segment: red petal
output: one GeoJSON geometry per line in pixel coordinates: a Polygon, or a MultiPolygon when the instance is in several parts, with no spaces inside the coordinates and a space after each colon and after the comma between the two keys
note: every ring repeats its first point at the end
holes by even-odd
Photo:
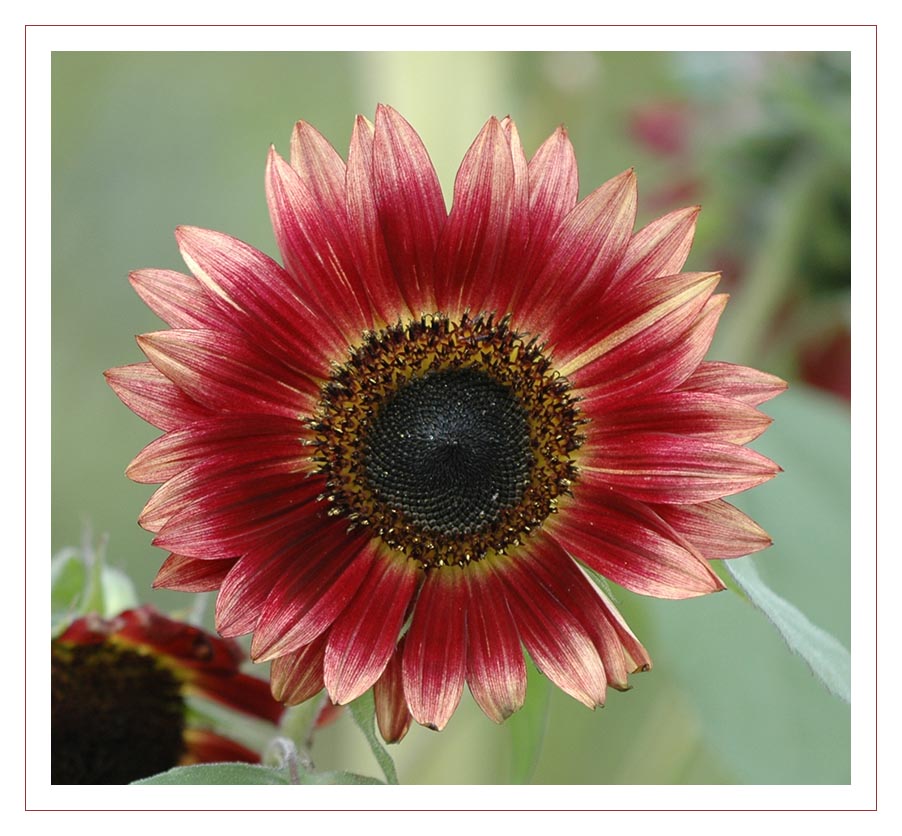
{"type": "Polygon", "coordinates": [[[284,556],[288,549],[283,545],[280,549],[259,549],[240,558],[223,581],[216,602],[215,622],[217,631],[223,636],[236,637],[253,632],[256,628],[267,597],[290,565],[284,556]]]}
{"type": "Polygon", "coordinates": [[[239,335],[213,331],[171,330],[142,335],[137,338],[141,348],[155,366],[193,400],[215,411],[278,414],[291,417],[312,413],[318,388],[315,381],[300,376],[260,351],[239,335]]]}
{"type": "Polygon", "coordinates": [[[113,638],[120,643],[134,646],[158,656],[165,657],[182,680],[192,676],[199,670],[222,676],[230,676],[237,673],[244,656],[239,646],[234,642],[222,639],[190,624],[168,618],[148,604],[122,612],[113,619],[104,619],[92,614],[76,621],[62,634],[62,639],[79,643],[93,643],[113,638]]]}
{"type": "Polygon", "coordinates": [[[701,554],[709,559],[738,557],[759,551],[773,544],[768,534],[750,518],[729,503],[719,500],[693,505],[660,505],[653,507],[657,514],[698,549],[701,554]]]}
{"type": "Polygon", "coordinates": [[[570,601],[560,601],[541,575],[532,570],[534,563],[545,559],[549,547],[546,541],[534,540],[513,558],[500,559],[497,564],[497,570],[505,585],[505,593],[520,636],[538,668],[564,691],[591,708],[604,703],[606,686],[604,667],[591,637],[572,610],[570,601]],[[527,553],[534,555],[533,559],[526,558],[527,553]]]}
{"type": "Polygon", "coordinates": [[[703,362],[679,388],[688,391],[705,391],[718,393],[754,406],[761,404],[777,396],[787,388],[788,384],[776,376],[747,367],[721,362],[703,362]]]}
{"type": "Polygon", "coordinates": [[[325,316],[311,306],[290,276],[274,261],[256,249],[233,237],[211,230],[181,226],[176,231],[176,238],[183,258],[193,273],[220,305],[224,317],[264,348],[275,347],[278,355],[307,372],[316,375],[345,350],[347,344],[333,327],[333,316],[325,316]],[[304,339],[303,335],[316,333],[317,340],[304,339]]]}
{"type": "Polygon", "coordinates": [[[145,421],[165,431],[174,430],[184,425],[212,415],[210,410],[191,399],[150,363],[141,363],[112,369],[104,373],[108,383],[123,403],[145,421]]]}
{"type": "Polygon", "coordinates": [[[552,519],[549,528],[554,538],[575,557],[609,579],[635,592],[658,597],[676,599],[698,596],[722,589],[723,585],[704,559],[684,540],[647,506],[615,495],[582,479],[575,489],[576,499],[552,519]]]}
{"type": "Polygon", "coordinates": [[[320,477],[306,477],[301,474],[246,470],[212,475],[201,465],[184,472],[168,482],[154,494],[139,518],[139,523],[148,530],[160,531],[153,544],[188,556],[205,558],[226,558],[243,554],[256,546],[262,537],[271,537],[301,525],[309,518],[319,519],[318,497],[325,485],[320,477]]]}
{"type": "Polygon", "coordinates": [[[422,577],[422,571],[415,562],[391,553],[383,553],[351,602],[330,630],[324,668],[325,685],[334,703],[346,704],[362,694],[379,678],[393,653],[408,605],[422,577]]]}
{"type": "Polygon", "coordinates": [[[370,535],[358,530],[354,535],[341,535],[336,543],[334,532],[324,540],[311,541],[296,558],[291,574],[281,578],[267,598],[254,634],[250,657],[257,662],[280,656],[312,641],[326,630],[337,619],[373,568],[376,557],[376,544],[374,540],[360,541],[370,535]]]}
{"type": "Polygon", "coordinates": [[[153,583],[153,588],[163,588],[187,592],[204,592],[218,589],[229,572],[237,562],[237,558],[218,560],[206,560],[172,554],[164,562],[153,583]]]}
{"type": "Polygon", "coordinates": [[[505,278],[499,268],[506,251],[510,232],[512,207],[513,165],[510,145],[497,119],[491,117],[465,155],[455,180],[453,206],[438,245],[435,267],[435,292],[438,309],[456,318],[473,304],[473,287],[482,287],[505,278]]]}
{"type": "Polygon", "coordinates": [[[258,539],[255,545],[239,561],[223,582],[216,604],[216,626],[221,635],[236,636],[251,632],[256,628],[267,599],[283,580],[293,578],[311,562],[315,561],[333,545],[347,541],[346,523],[339,518],[323,517],[316,513],[309,513],[299,517],[274,535],[258,539]]]}
{"type": "Polygon", "coordinates": [[[496,574],[483,565],[487,561],[480,561],[467,567],[466,575],[469,585],[467,609],[467,682],[474,699],[486,715],[496,723],[500,723],[522,706],[526,696],[527,674],[518,632],[505,597],[504,588],[496,574]]]}
{"type": "MultiPolygon", "coordinates": [[[[267,166],[267,198],[276,239],[286,267],[296,280],[301,292],[300,296],[318,312],[324,311],[338,325],[347,343],[357,340],[362,331],[373,326],[373,320],[364,284],[358,271],[349,240],[344,191],[345,166],[339,157],[341,179],[340,188],[324,172],[330,164],[309,165],[310,170],[300,175],[271,148],[267,166]]],[[[337,158],[337,154],[328,146],[331,153],[337,158]]]]}
{"type": "Polygon", "coordinates": [[[286,705],[296,705],[306,701],[322,691],[324,687],[323,674],[323,663],[328,636],[327,632],[308,645],[274,660],[271,665],[271,685],[273,697],[286,705]]]}
{"type": "Polygon", "coordinates": [[[629,340],[594,362],[591,369],[592,377],[596,382],[577,392],[582,399],[581,407],[588,416],[600,416],[607,410],[645,393],[668,391],[682,383],[698,366],[709,347],[727,300],[725,295],[719,294],[708,299],[697,319],[693,321],[678,311],[672,313],[672,319],[651,330],[641,339],[629,340]]]}
{"type": "Polygon", "coordinates": [[[244,416],[224,415],[213,419],[196,422],[186,429],[173,431],[157,439],[142,450],[125,472],[134,481],[145,483],[163,483],[192,466],[204,463],[213,470],[244,466],[250,467],[257,463],[272,461],[280,455],[293,464],[290,470],[297,470],[297,459],[306,457],[302,437],[307,434],[297,419],[266,415],[244,416]]]}
{"type": "Polygon", "coordinates": [[[380,223],[385,239],[387,252],[399,284],[415,315],[435,311],[432,289],[432,272],[435,250],[446,219],[446,212],[439,182],[422,141],[413,129],[395,110],[380,104],[376,114],[373,167],[375,200],[380,223]]]}
{"type": "Polygon", "coordinates": [[[180,761],[180,765],[189,765],[201,763],[240,762],[251,763],[260,763],[260,755],[239,743],[208,730],[190,727],[184,730],[183,736],[187,749],[186,753],[180,761]]]}
{"type": "Polygon", "coordinates": [[[252,632],[256,627],[267,598],[283,577],[292,573],[295,569],[299,553],[304,555],[309,543],[317,543],[315,533],[319,527],[320,519],[315,515],[310,515],[295,528],[281,533],[278,537],[264,540],[239,560],[227,576],[222,585],[216,602],[216,629],[224,636],[237,636],[252,632]]]}
{"type": "Polygon", "coordinates": [[[291,165],[317,195],[321,201],[331,208],[343,205],[346,166],[340,155],[323,135],[310,124],[302,120],[296,123],[291,138],[290,153],[291,165]]]}
{"type": "Polygon", "coordinates": [[[581,202],[565,217],[557,230],[538,277],[524,286],[520,298],[514,300],[513,307],[521,313],[528,328],[540,332],[562,352],[569,355],[576,330],[572,326],[574,318],[584,312],[587,304],[594,306],[611,280],[622,259],[631,236],[637,207],[636,180],[633,170],[629,170],[604,184],[581,202]],[[567,311],[561,311],[561,298],[567,303],[567,311]],[[549,295],[548,288],[554,288],[555,294],[549,295]]]}
{"type": "Polygon", "coordinates": [[[148,269],[131,273],[129,279],[134,289],[147,305],[165,322],[173,328],[200,329],[221,328],[224,320],[219,306],[210,298],[196,278],[170,270],[148,269]]]}
{"type": "MultiPolygon", "coordinates": [[[[592,424],[592,432],[604,436],[641,431],[666,432],[743,444],[757,438],[771,423],[772,419],[750,406],[724,396],[702,392],[669,392],[651,394],[631,399],[627,405],[608,411],[592,424]]],[[[605,443],[599,438],[598,444],[605,443]]]]}
{"type": "Polygon", "coordinates": [[[630,292],[631,287],[638,282],[679,273],[683,266],[690,251],[700,207],[696,206],[672,212],[650,223],[632,237],[611,286],[619,286],[617,292],[630,292]]]}
{"type": "Polygon", "coordinates": [[[464,685],[466,665],[466,584],[463,570],[457,566],[448,566],[428,571],[415,606],[412,623],[407,634],[402,666],[404,691],[411,714],[417,722],[435,730],[444,728],[459,703],[464,685]]]}
{"type": "Polygon", "coordinates": [[[269,438],[269,444],[257,443],[258,455],[240,455],[227,449],[206,457],[179,472],[154,493],[139,518],[140,524],[149,530],[156,530],[174,515],[197,507],[202,514],[220,514],[224,507],[233,507],[239,513],[240,504],[266,504],[266,493],[300,490],[300,496],[313,499],[325,484],[322,480],[311,475],[309,462],[295,439],[275,436],[269,438]]]}
{"type": "Polygon", "coordinates": [[[358,116],[355,122],[348,158],[346,177],[346,205],[351,241],[359,260],[361,273],[367,277],[367,288],[374,308],[381,317],[383,324],[390,324],[400,318],[412,318],[411,307],[417,308],[416,300],[405,298],[396,280],[388,255],[378,217],[373,187],[373,162],[374,126],[362,116],[358,116]]]}
{"type": "Polygon", "coordinates": [[[194,671],[185,686],[186,693],[201,696],[246,714],[276,723],[283,712],[283,706],[272,698],[269,683],[255,677],[240,673],[234,673],[228,676],[202,670],[194,671]]]}
{"type": "Polygon", "coordinates": [[[600,379],[610,379],[611,357],[620,357],[616,350],[628,351],[633,355],[668,343],[678,333],[685,332],[698,317],[721,277],[715,273],[687,273],[664,278],[653,284],[649,283],[636,290],[628,301],[600,310],[594,323],[581,326],[583,332],[579,337],[571,336],[566,343],[559,343],[556,349],[562,353],[560,368],[561,373],[572,377],[577,386],[588,386],[600,379]]]}
{"type": "Polygon", "coordinates": [[[530,255],[534,263],[544,263],[554,234],[564,218],[576,206],[578,195],[578,175],[576,158],[565,128],[560,127],[541,146],[528,164],[529,196],[530,255]]]}
{"type": "Polygon", "coordinates": [[[389,743],[401,742],[410,727],[412,718],[404,694],[401,662],[405,640],[402,636],[383,673],[374,685],[374,693],[376,718],[380,732],[384,740],[389,743]]]}
{"type": "MultiPolygon", "coordinates": [[[[632,673],[648,671],[652,668],[652,662],[646,650],[629,628],[621,615],[603,592],[595,586],[596,595],[602,600],[608,622],[613,628],[617,634],[628,670],[632,673]]],[[[613,687],[619,687],[616,682],[612,682],[613,687]]]]}
{"type": "MultiPolygon", "coordinates": [[[[506,275],[518,276],[523,274],[526,267],[530,237],[530,214],[528,166],[516,125],[508,116],[501,120],[501,128],[509,145],[513,169],[513,180],[511,190],[511,220],[507,246],[504,258],[499,269],[506,275]]],[[[505,311],[496,305],[490,305],[487,309],[501,314],[505,311]]],[[[496,282],[489,285],[489,290],[494,290],[496,282]]]]}
{"type": "Polygon", "coordinates": [[[558,600],[567,603],[591,638],[603,662],[608,684],[620,690],[628,689],[628,674],[645,665],[647,655],[641,645],[628,630],[614,607],[601,593],[557,542],[543,534],[539,534],[543,541],[541,559],[531,556],[527,557],[530,568],[553,593],[558,600]],[[624,627],[632,640],[625,647],[620,635],[624,627]],[[633,654],[643,660],[638,665],[633,654]]]}
{"type": "Polygon", "coordinates": [[[781,468],[755,451],[732,444],[663,433],[643,432],[620,436],[607,436],[596,448],[592,442],[581,451],[585,456],[583,478],[591,483],[606,486],[634,499],[651,502],[684,504],[703,502],[724,497],[753,487],[774,477],[781,468]]]}

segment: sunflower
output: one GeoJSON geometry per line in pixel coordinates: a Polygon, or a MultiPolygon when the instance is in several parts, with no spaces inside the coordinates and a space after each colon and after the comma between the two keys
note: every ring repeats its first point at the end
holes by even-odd
{"type": "Polygon", "coordinates": [[[259,755],[243,745],[189,720],[187,696],[206,698],[247,715],[274,723],[278,721],[284,707],[273,699],[265,682],[239,671],[245,657],[236,643],[218,638],[198,628],[163,616],[148,605],[105,619],[93,614],[76,619],[51,644],[52,696],[51,779],[54,784],[125,784],[180,765],[224,761],[259,762],[259,755]]]}
{"type": "Polygon", "coordinates": [[[346,704],[373,686],[382,736],[397,741],[413,720],[436,730],[447,725],[466,685],[486,715],[499,723],[523,704],[527,685],[523,646],[546,677],[587,706],[603,705],[607,687],[627,689],[629,673],[650,668],[649,655],[585,569],[638,593],[684,599],[724,588],[708,561],[753,552],[771,544],[766,532],[722,498],[771,479],[780,468],[745,445],[771,421],[754,407],[783,390],[783,381],[750,368],[703,360],[727,297],[715,294],[716,272],[683,272],[699,207],[674,211],[634,233],[637,197],[634,171],[623,172],[578,202],[577,165],[565,129],[558,128],[527,163],[513,120],[490,118],[462,160],[449,213],[423,141],[397,111],[380,105],[374,124],[357,117],[346,162],[313,127],[301,121],[292,135],[290,164],[271,149],[266,170],[267,202],[284,267],[245,243],[218,232],[181,226],[175,236],[191,274],[145,269],[130,275],[135,290],[172,329],[137,337],[148,362],[112,369],[108,381],[128,407],[166,433],[142,451],[127,470],[135,481],[160,484],[139,519],[170,554],[154,582],[160,587],[190,591],[217,590],[216,627],[224,637],[252,633],[251,658],[270,661],[273,694],[290,705],[326,689],[334,703],[346,704]]]}

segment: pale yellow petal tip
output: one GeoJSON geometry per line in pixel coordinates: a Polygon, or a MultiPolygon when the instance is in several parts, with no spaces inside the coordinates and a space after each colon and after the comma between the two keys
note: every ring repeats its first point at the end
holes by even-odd
{"type": "Polygon", "coordinates": [[[274,145],[271,145],[267,155],[267,162],[266,166],[267,174],[270,175],[275,172],[279,168],[290,168],[289,164],[279,152],[274,145]]]}
{"type": "Polygon", "coordinates": [[[636,173],[635,166],[631,166],[620,174],[616,179],[634,180],[638,179],[636,173]]]}
{"type": "Polygon", "coordinates": [[[374,130],[374,124],[364,114],[357,114],[355,118],[355,126],[361,129],[365,129],[372,133],[374,130]]]}
{"type": "Polygon", "coordinates": [[[177,225],[174,231],[174,235],[179,249],[184,253],[184,248],[187,241],[191,239],[197,240],[204,236],[209,236],[212,232],[197,226],[187,225],[177,225]]]}

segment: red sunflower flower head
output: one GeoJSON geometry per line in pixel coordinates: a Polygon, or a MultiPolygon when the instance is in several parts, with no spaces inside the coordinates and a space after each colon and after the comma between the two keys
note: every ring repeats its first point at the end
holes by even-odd
{"type": "Polygon", "coordinates": [[[778,378],[747,368],[703,360],[727,298],[715,294],[717,273],[683,273],[699,207],[672,212],[635,233],[636,177],[626,170],[578,202],[576,161],[565,130],[557,129],[528,162],[513,121],[490,119],[469,149],[457,175],[450,214],[423,142],[398,112],[381,105],[374,124],[358,116],[346,162],[311,125],[299,122],[292,137],[290,163],[271,150],[266,171],[267,200],[284,266],[234,238],[204,229],[180,228],[175,235],[191,274],[143,269],[130,277],[138,293],[171,328],[137,338],[149,362],[110,370],[107,378],[125,404],[166,433],[140,453],[127,471],[136,482],[161,483],[139,520],[170,553],[155,584],[187,591],[218,590],[217,628],[225,637],[253,633],[252,658],[271,661],[276,698],[296,704],[325,688],[334,703],[346,704],[374,685],[380,729],[389,741],[402,737],[411,719],[440,730],[454,713],[465,683],[486,715],[499,723],[524,703],[526,684],[523,645],[539,668],[562,689],[590,707],[603,704],[607,686],[624,689],[630,673],[650,667],[649,656],[583,566],[641,594],[686,598],[723,588],[708,561],[756,551],[771,541],[755,523],[722,499],[773,477],[780,468],[746,446],[771,420],[755,408],[786,387],[778,378]]]}
{"type": "Polygon", "coordinates": [[[259,755],[239,743],[188,722],[185,698],[192,695],[208,699],[250,716],[274,723],[278,722],[284,707],[273,699],[265,681],[239,672],[244,655],[235,642],[218,638],[198,628],[161,615],[148,605],[105,619],[93,614],[78,619],[52,642],[52,782],[66,784],[124,784],[180,765],[222,761],[259,762],[259,755]]]}

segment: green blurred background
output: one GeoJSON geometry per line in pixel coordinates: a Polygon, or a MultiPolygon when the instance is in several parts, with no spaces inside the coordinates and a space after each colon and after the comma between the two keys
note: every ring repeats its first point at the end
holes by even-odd
{"type": "MultiPolygon", "coordinates": [[[[710,357],[751,364],[787,377],[792,389],[765,408],[777,420],[755,447],[782,464],[784,475],[736,501],[769,530],[777,545],[754,560],[766,582],[849,648],[850,644],[849,306],[850,62],[847,53],[64,53],[52,55],[52,487],[54,551],[81,542],[86,527],[109,536],[109,562],[131,574],[142,598],[167,611],[185,613],[195,604],[192,596],[149,589],[163,556],[134,521],[151,490],[126,480],[123,468],[158,433],[124,408],[102,380],[104,368],[143,360],[132,337],[163,327],[127,285],[128,271],[144,267],[182,268],[171,231],[180,223],[224,230],[276,256],[263,190],[264,159],[271,142],[286,156],[291,127],[301,117],[313,124],[345,154],[355,113],[372,116],[380,100],[398,108],[425,139],[448,197],[458,162],[489,114],[514,116],[529,155],[560,122],[567,126],[579,160],[581,196],[629,166],[637,167],[641,223],[683,205],[704,205],[688,269],[723,269],[723,289],[733,294],[710,357]]],[[[759,613],[732,591],[686,602],[649,600],[615,588],[612,594],[655,660],[654,671],[635,677],[632,692],[610,694],[607,707],[592,713],[533,675],[526,708],[501,728],[484,718],[467,694],[447,730],[439,735],[416,727],[394,752],[402,783],[848,783],[850,779],[850,708],[826,692],[759,613]]],[[[313,754],[318,767],[380,773],[351,720],[344,718],[319,733],[313,754]]]]}

